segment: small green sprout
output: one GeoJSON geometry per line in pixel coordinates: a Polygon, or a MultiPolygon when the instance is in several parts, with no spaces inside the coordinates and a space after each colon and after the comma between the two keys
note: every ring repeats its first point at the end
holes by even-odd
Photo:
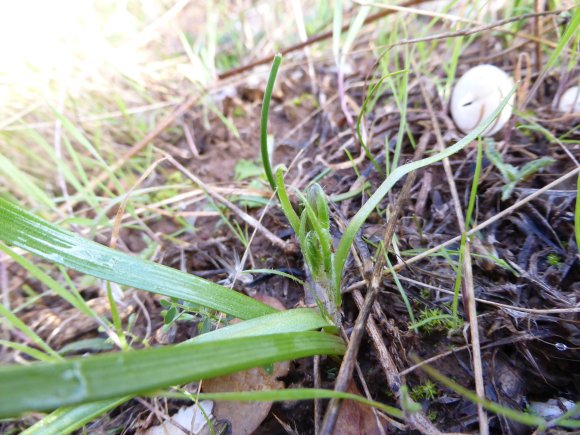
{"type": "Polygon", "coordinates": [[[412,388],[410,392],[410,396],[413,400],[417,401],[426,400],[432,400],[436,398],[439,394],[439,390],[435,384],[430,380],[428,380],[424,383],[416,386],[412,388]]]}
{"type": "Polygon", "coordinates": [[[550,266],[558,266],[562,264],[562,259],[558,255],[554,253],[550,253],[547,257],[547,261],[550,266]]]}

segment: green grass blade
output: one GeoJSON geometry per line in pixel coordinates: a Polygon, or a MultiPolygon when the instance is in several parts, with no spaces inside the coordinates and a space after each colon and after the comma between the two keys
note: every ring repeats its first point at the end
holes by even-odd
{"type": "Polygon", "coordinates": [[[460,151],[480,135],[494,120],[508,103],[509,100],[516,90],[515,85],[502,102],[489,117],[484,120],[479,126],[461,140],[454,145],[435,155],[418,161],[409,163],[398,167],[394,170],[390,174],[369,199],[359,210],[351,220],[340,242],[335,255],[335,283],[336,289],[340,289],[340,284],[342,277],[342,273],[350,248],[355,237],[367,218],[390,190],[402,177],[411,172],[418,169],[440,161],[460,151]]]}
{"type": "Polygon", "coordinates": [[[43,352],[36,349],[20,343],[17,343],[5,340],[0,340],[0,345],[9,348],[14,349],[35,359],[40,361],[47,362],[51,362],[57,360],[57,358],[50,356],[43,352]]]}
{"type": "Polygon", "coordinates": [[[50,209],[54,209],[54,204],[47,194],[41,189],[37,185],[28,174],[25,173],[18,168],[6,157],[0,154],[0,174],[4,176],[6,180],[17,180],[17,183],[13,183],[13,187],[17,187],[18,191],[22,193],[26,197],[30,198],[40,205],[42,205],[50,209]]]}
{"type": "Polygon", "coordinates": [[[21,433],[21,435],[62,435],[70,433],[80,428],[97,417],[131,399],[130,395],[122,398],[88,403],[79,406],[59,408],[38,422],[21,433]]]}
{"type": "Polygon", "coordinates": [[[203,279],[177,270],[119,252],[83,238],[75,234],[57,227],[21,209],[4,199],[0,199],[0,240],[20,247],[50,261],[95,277],[155,293],[188,301],[223,312],[242,319],[247,319],[275,312],[274,308],[239,293],[203,279]]]}
{"type": "Polygon", "coordinates": [[[291,225],[295,233],[298,234],[300,227],[300,219],[297,214],[293,208],[287,193],[284,182],[284,168],[278,167],[276,174],[276,185],[280,204],[284,213],[291,225]]]}
{"type": "Polygon", "coordinates": [[[63,359],[56,351],[55,351],[40,337],[27,325],[15,315],[6,307],[0,302],[0,317],[4,317],[12,326],[20,331],[47,354],[55,360],[63,359]]]}
{"type": "Polygon", "coordinates": [[[68,291],[63,285],[56,281],[34,264],[18,254],[13,250],[0,243],[0,252],[3,252],[9,256],[18,264],[28,272],[30,276],[38,280],[80,312],[89,317],[95,318],[103,327],[108,328],[110,327],[106,318],[101,319],[89,306],[81,296],[77,293],[75,294],[68,291]]]}
{"type": "MultiPolygon", "coordinates": [[[[219,340],[294,332],[301,332],[323,328],[328,331],[333,327],[313,309],[294,309],[264,316],[228,326],[199,336],[192,339],[188,343],[202,343],[219,340]]],[[[121,399],[110,399],[94,403],[90,403],[74,407],[67,407],[58,409],[26,431],[25,434],[60,434],[69,433],[114,407],[130,399],[131,395],[121,399]]]]}
{"type": "Polygon", "coordinates": [[[548,61],[545,66],[543,71],[548,71],[555,64],[556,60],[560,57],[563,50],[568,43],[574,35],[580,28],[580,8],[576,7],[573,15],[568,25],[557,46],[552,53],[548,61]]]}
{"type": "MultiPolygon", "coordinates": [[[[397,408],[374,401],[355,394],[323,389],[295,388],[290,389],[238,392],[206,393],[195,394],[195,398],[201,400],[232,401],[252,402],[261,401],[290,401],[334,398],[352,400],[371,406],[383,411],[387,414],[397,418],[404,418],[403,412],[397,408]]],[[[191,398],[191,395],[180,393],[173,393],[171,392],[163,396],[167,397],[183,399],[191,398]]]]}
{"type": "Polygon", "coordinates": [[[339,355],[345,352],[344,345],[339,337],[317,332],[304,332],[232,339],[206,343],[196,343],[125,352],[118,352],[82,358],[76,358],[49,364],[41,363],[24,366],[13,365],[0,368],[0,418],[18,415],[24,412],[34,410],[38,411],[129,395],[137,395],[170,386],[223,375],[275,362],[318,355],[339,355]]]}
{"type": "Polygon", "coordinates": [[[263,101],[261,116],[261,120],[260,137],[262,161],[267,178],[273,190],[276,190],[276,186],[271,165],[268,148],[267,139],[267,130],[270,102],[277,74],[282,58],[282,54],[277,54],[274,58],[267,85],[263,101]]]}
{"type": "Polygon", "coordinates": [[[295,309],[282,311],[228,326],[205,334],[200,335],[190,340],[190,342],[199,343],[212,342],[218,340],[255,336],[259,336],[283,333],[300,332],[332,327],[319,313],[312,309],[306,308],[299,308],[295,309]]]}

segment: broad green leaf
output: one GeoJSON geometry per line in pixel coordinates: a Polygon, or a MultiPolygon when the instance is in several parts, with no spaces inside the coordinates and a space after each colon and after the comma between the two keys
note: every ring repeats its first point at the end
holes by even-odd
{"type": "Polygon", "coordinates": [[[267,305],[234,291],[198,277],[161,265],[125,254],[88,240],[53,225],[21,209],[4,199],[0,199],[0,240],[22,248],[50,261],[92,276],[124,285],[191,302],[223,312],[242,319],[251,318],[278,311],[267,305]]]}
{"type": "Polygon", "coordinates": [[[119,352],[74,359],[53,363],[37,363],[26,366],[14,365],[0,367],[0,418],[19,415],[24,412],[50,410],[59,407],[115,398],[128,395],[137,395],[174,385],[215,377],[276,362],[316,355],[339,355],[344,353],[344,345],[339,337],[317,332],[302,332],[223,340],[206,343],[195,343],[126,352],[119,352]]]}
{"type": "MultiPolygon", "coordinates": [[[[188,342],[199,343],[234,338],[275,334],[289,332],[299,332],[323,328],[331,330],[331,325],[320,316],[314,309],[295,309],[267,315],[225,327],[196,337],[188,342]]],[[[65,407],[55,411],[26,431],[26,435],[37,434],[59,434],[70,433],[105,412],[123,402],[129,400],[131,395],[121,400],[115,399],[110,399],[96,403],[90,403],[74,407],[65,407]]]]}

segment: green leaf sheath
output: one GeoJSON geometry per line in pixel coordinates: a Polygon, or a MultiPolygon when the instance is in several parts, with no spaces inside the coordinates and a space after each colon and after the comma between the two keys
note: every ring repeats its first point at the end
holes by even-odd
{"type": "Polygon", "coordinates": [[[234,291],[198,277],[117,251],[83,238],[71,232],[59,228],[21,209],[0,197],[0,240],[19,247],[50,261],[95,277],[155,293],[188,301],[223,312],[242,319],[248,319],[275,312],[274,308],[234,291]]]}
{"type": "Polygon", "coordinates": [[[302,332],[225,340],[208,343],[195,343],[127,352],[118,352],[82,358],[76,358],[56,363],[41,363],[25,366],[15,365],[0,367],[0,418],[12,416],[31,410],[50,410],[58,407],[124,396],[129,394],[136,395],[166,387],[219,376],[275,362],[317,355],[339,355],[344,353],[344,345],[339,337],[317,332],[302,332]]]}

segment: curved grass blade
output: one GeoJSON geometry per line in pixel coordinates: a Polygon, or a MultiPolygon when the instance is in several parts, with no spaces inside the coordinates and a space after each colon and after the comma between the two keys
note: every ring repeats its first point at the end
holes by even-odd
{"type": "Polygon", "coordinates": [[[24,366],[11,365],[0,368],[0,418],[13,416],[32,410],[39,411],[129,395],[137,395],[174,385],[210,378],[276,362],[316,355],[339,355],[344,353],[344,345],[339,337],[317,332],[302,332],[223,340],[207,343],[195,343],[126,352],[120,352],[73,359],[49,364],[41,363],[24,366]]]}
{"type": "Polygon", "coordinates": [[[125,254],[88,240],[53,225],[21,209],[0,197],[0,240],[19,247],[57,264],[106,280],[167,296],[181,299],[220,311],[242,319],[247,319],[275,312],[274,308],[234,291],[198,277],[161,265],[125,254]]]}
{"type": "Polygon", "coordinates": [[[500,104],[489,117],[484,120],[480,125],[456,144],[433,156],[414,162],[409,163],[398,167],[394,170],[390,174],[369,199],[359,210],[351,220],[341,239],[335,255],[335,285],[337,290],[340,289],[340,284],[342,277],[342,273],[350,248],[355,237],[367,218],[378,205],[395,184],[404,176],[413,171],[437,162],[460,151],[480,135],[496,118],[507,104],[517,87],[516,84],[500,104]]]}
{"type": "Polygon", "coordinates": [[[267,85],[263,101],[261,116],[261,127],[260,131],[261,149],[261,153],[264,169],[268,180],[273,190],[276,190],[276,185],[273,173],[269,156],[267,140],[267,129],[270,103],[274,85],[279,67],[281,63],[282,55],[278,53],[274,58],[267,85]]]}

